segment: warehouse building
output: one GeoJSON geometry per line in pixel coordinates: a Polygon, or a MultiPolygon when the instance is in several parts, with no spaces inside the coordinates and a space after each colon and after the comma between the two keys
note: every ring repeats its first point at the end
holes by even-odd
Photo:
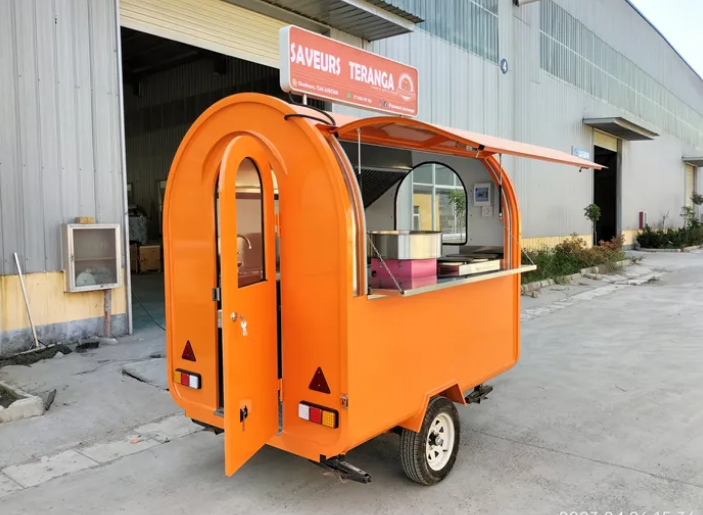
{"type": "MultiPolygon", "coordinates": [[[[504,156],[503,163],[516,184],[523,213],[523,246],[553,245],[574,232],[591,244],[594,232],[582,210],[595,201],[604,213],[596,229],[599,240],[622,234],[630,244],[644,220],[679,225],[679,213],[698,186],[697,167],[703,165],[703,81],[657,30],[626,0],[292,0],[70,0],[48,3],[37,0],[5,0],[0,5],[0,123],[0,355],[28,348],[34,343],[24,290],[40,341],[68,340],[110,331],[114,336],[130,332],[150,298],[161,296],[161,212],[170,163],[189,125],[212,103],[236,92],[259,92],[286,98],[279,88],[278,32],[290,23],[413,66],[419,70],[419,119],[569,152],[605,164],[607,169],[595,172],[504,156]],[[67,230],[79,218],[94,222],[67,230]],[[111,283],[111,289],[96,287],[96,283],[111,283]],[[139,258],[129,248],[139,244],[139,258]]],[[[462,185],[445,170],[426,167],[413,173],[414,193],[407,212],[416,227],[471,233],[471,223],[457,220],[446,199],[462,185]]],[[[333,112],[364,116],[373,114],[312,100],[333,112]]],[[[151,312],[149,318],[163,319],[163,312],[151,312]]]]}

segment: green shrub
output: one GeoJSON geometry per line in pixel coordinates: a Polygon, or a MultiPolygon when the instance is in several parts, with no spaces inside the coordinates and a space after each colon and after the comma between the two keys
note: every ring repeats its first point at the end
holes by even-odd
{"type": "Polygon", "coordinates": [[[642,248],[655,249],[674,249],[689,246],[703,245],[703,228],[698,221],[688,222],[687,227],[681,228],[673,228],[653,229],[648,225],[637,235],[636,240],[642,248]]]}
{"type": "Polygon", "coordinates": [[[557,280],[562,277],[577,273],[582,269],[605,264],[618,262],[624,259],[623,247],[624,241],[622,237],[606,242],[601,241],[599,245],[588,248],[586,242],[577,236],[572,235],[551,249],[544,248],[539,250],[525,251],[526,256],[523,257],[523,264],[530,264],[530,260],[537,266],[537,270],[523,275],[523,282],[526,283],[551,278],[557,280]]]}
{"type": "Polygon", "coordinates": [[[639,245],[644,248],[656,249],[663,248],[664,244],[663,231],[656,231],[652,229],[649,225],[645,225],[644,229],[636,236],[636,240],[639,245]]]}
{"type": "Polygon", "coordinates": [[[690,228],[686,230],[685,239],[685,246],[694,246],[703,245],[703,226],[701,226],[699,221],[699,225],[690,228]]]}

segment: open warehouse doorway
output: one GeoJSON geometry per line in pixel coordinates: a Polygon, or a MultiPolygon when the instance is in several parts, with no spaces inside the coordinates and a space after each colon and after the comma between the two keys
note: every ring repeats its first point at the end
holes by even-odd
{"type": "MultiPolygon", "coordinates": [[[[279,85],[279,69],[204,49],[122,26],[121,37],[128,205],[129,209],[130,251],[132,275],[133,321],[135,330],[164,324],[162,229],[162,213],[166,184],[171,164],[180,143],[191,125],[203,111],[222,98],[241,92],[256,92],[286,98],[279,85]]],[[[324,109],[324,102],[309,102],[324,109]]]]}
{"type": "Polygon", "coordinates": [[[595,239],[594,244],[598,244],[601,241],[609,241],[618,235],[617,226],[618,184],[617,178],[618,176],[618,155],[615,151],[595,146],[595,162],[606,167],[599,170],[594,170],[594,202],[600,209],[601,214],[595,228],[595,239]]]}
{"type": "Polygon", "coordinates": [[[617,138],[599,131],[594,131],[594,162],[604,166],[602,170],[594,170],[593,183],[593,201],[600,209],[600,218],[595,225],[594,244],[598,244],[601,241],[609,241],[619,235],[620,172],[619,143],[617,138]]]}

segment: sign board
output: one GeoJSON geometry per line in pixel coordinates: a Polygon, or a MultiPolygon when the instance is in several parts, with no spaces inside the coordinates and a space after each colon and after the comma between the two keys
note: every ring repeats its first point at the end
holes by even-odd
{"type": "Polygon", "coordinates": [[[572,155],[573,155],[582,159],[589,160],[590,162],[591,158],[591,153],[589,150],[572,147],[572,155]]]}
{"type": "Polygon", "coordinates": [[[341,104],[387,113],[415,117],[418,113],[418,73],[417,69],[293,26],[281,28],[279,39],[280,80],[283,91],[309,96],[341,104]]]}

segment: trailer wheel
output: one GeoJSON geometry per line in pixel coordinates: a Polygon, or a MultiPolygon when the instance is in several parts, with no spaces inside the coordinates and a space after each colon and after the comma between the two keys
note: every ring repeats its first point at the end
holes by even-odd
{"type": "Polygon", "coordinates": [[[426,486],[434,485],[444,479],[451,471],[455,463],[459,447],[460,433],[460,425],[458,413],[453,403],[444,397],[434,397],[429,402],[421,428],[419,433],[402,428],[400,439],[400,454],[403,470],[409,479],[426,486]]]}

